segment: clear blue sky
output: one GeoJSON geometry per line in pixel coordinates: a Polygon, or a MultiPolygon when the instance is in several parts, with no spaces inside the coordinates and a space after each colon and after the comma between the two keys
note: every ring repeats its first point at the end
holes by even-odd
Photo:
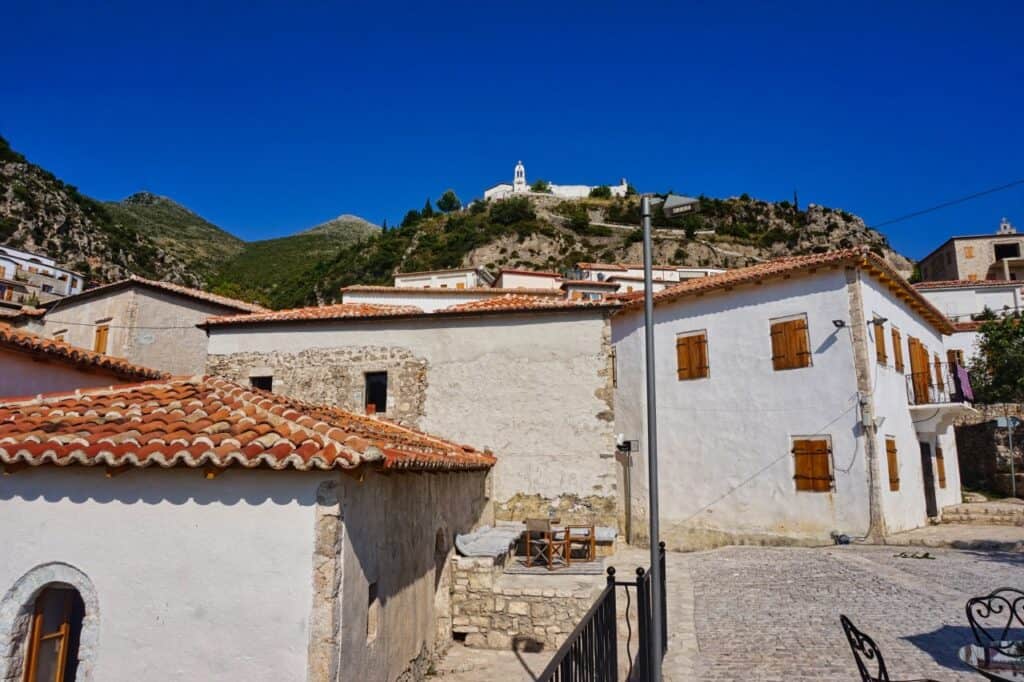
{"type": "MultiPolygon", "coordinates": [[[[1024,176],[1024,61],[1020,46],[1024,7],[1020,2],[773,3],[477,2],[461,3],[244,3],[172,9],[174,4],[6,3],[0,61],[6,67],[0,90],[0,133],[30,158],[99,199],[119,199],[142,188],[172,197],[241,237],[255,239],[295,231],[345,212],[395,224],[407,210],[451,187],[465,200],[510,177],[515,160],[524,159],[529,177],[568,183],[610,183],[625,175],[638,189],[785,199],[797,188],[801,200],[846,208],[873,223],[1024,176]]],[[[885,229],[896,248],[918,258],[951,234],[994,231],[1002,214],[1024,227],[1024,185],[1015,189],[885,229]]]]}

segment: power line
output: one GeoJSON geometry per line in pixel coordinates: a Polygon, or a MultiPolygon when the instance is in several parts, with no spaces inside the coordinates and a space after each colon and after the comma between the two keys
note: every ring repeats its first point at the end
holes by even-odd
{"type": "Polygon", "coordinates": [[[1020,179],[1009,183],[970,194],[929,207],[871,225],[868,229],[877,229],[881,227],[904,221],[975,199],[990,194],[1002,191],[1024,184],[1024,179],[1020,179]]]}

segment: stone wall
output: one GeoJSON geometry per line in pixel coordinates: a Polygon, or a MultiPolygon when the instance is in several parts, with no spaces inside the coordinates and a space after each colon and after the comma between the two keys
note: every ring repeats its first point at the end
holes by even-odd
{"type": "Polygon", "coordinates": [[[246,385],[252,376],[273,376],[273,392],[310,402],[331,404],[359,413],[365,410],[365,373],[377,371],[388,371],[387,418],[414,427],[424,413],[427,385],[427,360],[415,357],[408,349],[398,347],[358,346],[359,347],[312,348],[296,353],[279,351],[234,353],[229,355],[212,355],[208,357],[207,372],[246,385]]]}
{"type": "MultiPolygon", "coordinates": [[[[454,581],[451,600],[453,632],[457,638],[464,638],[468,647],[507,650],[514,647],[518,649],[557,649],[587,613],[603,585],[603,581],[580,582],[569,588],[560,580],[557,586],[545,584],[545,576],[503,576],[504,558],[453,557],[454,581]],[[530,578],[521,581],[508,578],[530,578]]],[[[567,576],[551,576],[559,579],[567,576]]]]}
{"type": "MultiPolygon", "coordinates": [[[[1011,482],[1010,452],[1008,440],[1008,429],[996,427],[991,415],[989,421],[973,424],[964,424],[956,427],[956,438],[962,484],[969,488],[1009,495],[1012,489],[1011,482]]],[[[1016,489],[1019,497],[1024,489],[1024,459],[1021,454],[1024,449],[1024,428],[1019,427],[1014,429],[1014,460],[1016,475],[1016,489]]]]}

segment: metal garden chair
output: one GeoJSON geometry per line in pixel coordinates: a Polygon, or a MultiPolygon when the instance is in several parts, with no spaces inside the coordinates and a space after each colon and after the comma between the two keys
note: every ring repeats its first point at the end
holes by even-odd
{"type": "MultiPolygon", "coordinates": [[[[881,651],[870,637],[857,629],[845,615],[841,615],[840,620],[854,656],[861,678],[863,682],[894,682],[889,676],[881,651]],[[876,669],[875,675],[869,670],[869,666],[876,669]]],[[[919,678],[914,680],[906,680],[902,682],[937,682],[926,678],[919,678]]]]}
{"type": "Polygon", "coordinates": [[[1024,591],[1005,587],[996,590],[987,595],[969,599],[966,604],[966,614],[977,644],[983,647],[997,650],[1004,654],[1015,655],[1013,651],[1003,645],[1010,638],[1016,624],[1017,631],[1013,634],[1019,639],[1024,638],[1024,591]]]}

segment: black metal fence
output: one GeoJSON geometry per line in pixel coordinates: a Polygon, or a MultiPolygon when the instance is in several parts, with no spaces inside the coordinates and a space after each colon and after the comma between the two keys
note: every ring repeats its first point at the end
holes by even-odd
{"type": "MultiPolygon", "coordinates": [[[[631,682],[649,682],[652,678],[650,659],[650,631],[653,622],[652,603],[652,583],[650,572],[642,568],[636,568],[636,579],[631,581],[618,581],[614,566],[607,569],[607,584],[588,612],[556,653],[551,661],[538,678],[538,682],[614,682],[618,681],[618,630],[616,602],[616,590],[621,588],[626,601],[624,614],[627,631],[625,646],[628,663],[625,679],[631,682]],[[632,617],[632,603],[636,602],[637,642],[633,642],[632,617]]],[[[661,631],[662,657],[667,650],[668,632],[667,619],[665,543],[659,544],[661,631]]]]}
{"type": "Polygon", "coordinates": [[[905,376],[909,403],[913,405],[972,402],[973,396],[966,371],[955,363],[945,363],[937,362],[930,365],[926,371],[915,372],[905,376]]]}

